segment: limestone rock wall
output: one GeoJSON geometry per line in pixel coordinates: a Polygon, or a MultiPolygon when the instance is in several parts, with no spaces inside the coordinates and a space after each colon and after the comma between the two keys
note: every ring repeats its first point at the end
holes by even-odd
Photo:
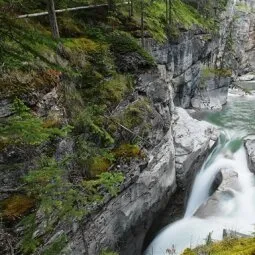
{"type": "Polygon", "coordinates": [[[146,48],[153,55],[161,69],[166,75],[171,82],[174,89],[174,103],[184,108],[209,109],[220,109],[226,103],[227,99],[228,87],[236,76],[250,71],[254,69],[254,42],[255,44],[254,35],[254,16],[253,11],[255,0],[230,0],[227,5],[225,10],[220,16],[219,24],[214,24],[220,26],[219,32],[213,35],[204,31],[196,29],[182,33],[178,41],[173,43],[169,42],[161,45],[150,39],[146,40],[146,48]]]}

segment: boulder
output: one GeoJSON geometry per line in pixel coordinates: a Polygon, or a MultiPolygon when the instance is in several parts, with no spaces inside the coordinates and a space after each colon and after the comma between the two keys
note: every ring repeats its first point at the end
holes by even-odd
{"type": "Polygon", "coordinates": [[[207,201],[198,208],[195,214],[195,216],[199,217],[200,218],[206,218],[212,216],[221,216],[225,215],[226,216],[231,213],[234,209],[235,208],[235,204],[233,199],[235,195],[235,192],[240,190],[239,184],[238,181],[238,173],[230,169],[222,169],[221,171],[222,177],[222,181],[220,185],[217,190],[213,193],[213,195],[209,197],[207,201]]]}
{"type": "Polygon", "coordinates": [[[247,75],[243,75],[237,78],[239,79],[236,80],[241,81],[251,81],[255,79],[255,74],[245,74],[247,75]]]}
{"type": "Polygon", "coordinates": [[[245,141],[245,146],[248,157],[248,165],[251,172],[255,173],[255,139],[249,139],[245,141]]]}
{"type": "Polygon", "coordinates": [[[200,168],[204,158],[208,155],[210,151],[212,146],[216,141],[219,135],[219,131],[215,127],[208,123],[204,121],[199,121],[192,118],[187,112],[187,111],[181,108],[176,108],[176,120],[173,126],[173,133],[175,146],[176,158],[176,173],[178,186],[184,189],[186,189],[192,181],[191,177],[193,178],[195,174],[200,168]],[[193,165],[197,162],[197,167],[193,165]]]}

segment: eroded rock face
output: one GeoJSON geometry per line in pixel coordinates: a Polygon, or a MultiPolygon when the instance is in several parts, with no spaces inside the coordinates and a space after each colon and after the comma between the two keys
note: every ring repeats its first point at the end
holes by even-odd
{"type": "MultiPolygon", "coordinates": [[[[219,133],[215,127],[208,123],[204,121],[199,121],[192,118],[184,109],[180,108],[176,108],[176,120],[173,126],[173,133],[175,146],[176,156],[176,169],[177,181],[180,187],[184,189],[187,187],[189,181],[192,180],[187,176],[194,176],[195,172],[192,173],[192,165],[199,160],[200,157],[209,153],[211,147],[216,141],[218,137],[219,133]]],[[[197,171],[200,169],[193,169],[193,171],[197,171]]]]}
{"type": "Polygon", "coordinates": [[[252,11],[255,1],[251,0],[243,1],[229,0],[225,10],[219,18],[220,29],[219,34],[213,37],[204,31],[200,30],[196,30],[184,32],[177,41],[173,43],[169,42],[162,45],[159,45],[151,39],[146,39],[146,48],[154,57],[159,66],[165,66],[168,78],[171,82],[174,89],[174,100],[175,104],[184,108],[208,109],[213,110],[220,110],[227,101],[228,87],[236,76],[254,70],[255,65],[254,58],[255,51],[254,28],[254,15],[252,11]]]}
{"type": "Polygon", "coordinates": [[[251,172],[255,173],[255,139],[251,140],[252,139],[248,139],[245,143],[245,147],[247,152],[248,158],[248,165],[251,172]]]}
{"type": "Polygon", "coordinates": [[[192,180],[195,171],[200,169],[193,166],[199,167],[203,164],[204,156],[208,154],[212,145],[217,138],[217,133],[214,127],[205,122],[200,122],[191,118],[184,109],[177,108],[175,114],[175,122],[172,122],[173,132],[170,128],[161,141],[154,149],[148,153],[149,161],[147,167],[141,171],[138,164],[127,176],[130,176],[130,181],[127,181],[124,188],[119,196],[113,199],[105,206],[103,210],[81,227],[87,231],[83,237],[81,231],[77,231],[66,249],[66,254],[98,254],[104,248],[110,248],[114,250],[118,249],[121,255],[141,254],[144,240],[146,234],[150,228],[153,221],[161,210],[165,208],[170,198],[177,189],[176,178],[179,186],[186,190],[186,186],[192,180]],[[185,156],[179,154],[185,152],[185,156]],[[84,238],[86,244],[84,247],[84,238]],[[189,172],[193,169],[193,173],[189,172]]]}
{"type": "Polygon", "coordinates": [[[200,170],[206,158],[209,154],[218,137],[219,133],[216,128],[207,122],[195,120],[189,115],[185,109],[180,108],[176,108],[174,112],[172,127],[173,139],[175,151],[175,163],[177,187],[175,192],[168,202],[166,209],[160,213],[153,223],[145,239],[144,248],[148,246],[158,232],[167,225],[181,218],[184,214],[185,209],[196,173],[200,170]]]}
{"type": "Polygon", "coordinates": [[[255,53],[255,48],[254,50],[255,42],[254,37],[255,33],[254,24],[255,26],[254,16],[254,12],[252,11],[255,5],[255,0],[249,0],[243,1],[241,0],[237,0],[236,3],[235,14],[235,18],[233,22],[233,31],[235,31],[233,34],[233,39],[235,50],[235,57],[237,62],[236,66],[236,70],[238,75],[252,71],[254,71],[255,65],[254,59],[255,53]]]}
{"type": "Polygon", "coordinates": [[[87,230],[84,237],[79,230],[73,237],[72,241],[67,248],[66,254],[98,254],[104,248],[109,248],[116,249],[117,246],[121,247],[121,254],[141,254],[142,245],[144,236],[150,226],[152,220],[156,214],[164,205],[168,201],[176,186],[175,171],[174,152],[173,141],[171,130],[164,137],[159,145],[154,148],[150,155],[150,159],[147,168],[141,173],[138,165],[131,174],[134,183],[129,183],[127,187],[123,190],[119,196],[111,200],[104,208],[104,209],[86,224],[82,228],[87,230]],[[83,237],[85,239],[86,247],[84,246],[83,237]]]}

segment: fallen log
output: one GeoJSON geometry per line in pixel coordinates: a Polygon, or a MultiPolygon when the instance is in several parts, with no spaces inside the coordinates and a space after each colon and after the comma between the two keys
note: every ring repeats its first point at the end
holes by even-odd
{"type": "MultiPolygon", "coordinates": [[[[73,11],[88,9],[91,9],[103,7],[108,7],[108,4],[100,4],[98,5],[81,6],[78,7],[68,8],[56,10],[55,12],[58,13],[73,11]]],[[[29,14],[19,15],[17,18],[19,19],[26,18],[42,16],[48,15],[48,11],[43,12],[29,14]]],[[[123,4],[125,5],[129,3],[128,2],[124,2],[123,4]]],[[[121,5],[121,4],[117,4],[117,5],[121,5]]]]}

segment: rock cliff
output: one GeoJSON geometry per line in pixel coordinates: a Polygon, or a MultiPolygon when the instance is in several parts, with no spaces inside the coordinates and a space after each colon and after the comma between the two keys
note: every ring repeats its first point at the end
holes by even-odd
{"type": "MultiPolygon", "coordinates": [[[[72,240],[66,249],[66,254],[99,254],[100,250],[107,248],[119,251],[121,255],[141,254],[143,246],[144,239],[153,222],[156,218],[159,212],[165,208],[170,198],[175,192],[177,188],[177,182],[180,189],[187,191],[187,184],[189,188],[196,171],[201,167],[204,158],[209,152],[213,143],[217,138],[217,132],[210,124],[192,119],[184,109],[178,108],[173,108],[172,97],[172,87],[163,76],[155,76],[155,72],[152,76],[148,74],[141,76],[139,82],[137,89],[138,93],[142,93],[153,101],[153,107],[155,107],[165,121],[169,122],[168,129],[159,140],[161,140],[152,150],[148,151],[148,163],[146,167],[141,170],[138,165],[134,168],[130,169],[128,176],[133,176],[131,181],[125,187],[118,197],[112,199],[104,208],[100,213],[96,215],[86,223],[72,236],[72,240]],[[81,229],[86,231],[84,237],[81,229]]],[[[154,128],[153,132],[157,133],[159,131],[154,128]]]]}
{"type": "Polygon", "coordinates": [[[149,38],[146,42],[146,48],[156,59],[161,71],[168,77],[174,89],[174,103],[184,108],[209,109],[220,109],[226,103],[227,99],[228,88],[231,82],[239,75],[254,70],[254,15],[252,11],[254,7],[254,0],[243,1],[229,0],[225,10],[221,15],[219,21],[215,26],[219,26],[219,33],[213,34],[206,31],[195,29],[183,32],[178,40],[173,42],[171,41],[162,45],[160,45],[149,38]]]}

